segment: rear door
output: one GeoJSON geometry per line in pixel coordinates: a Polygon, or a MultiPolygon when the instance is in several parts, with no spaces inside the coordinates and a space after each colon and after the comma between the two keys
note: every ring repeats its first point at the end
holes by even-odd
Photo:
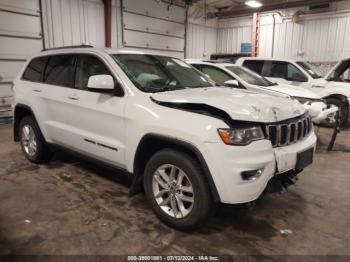
{"type": "Polygon", "coordinates": [[[42,118],[40,122],[43,124],[47,134],[46,137],[49,141],[58,144],[65,144],[69,145],[70,137],[70,131],[72,127],[68,125],[67,121],[69,118],[71,109],[67,103],[67,95],[74,86],[74,75],[76,59],[75,55],[66,54],[62,55],[56,55],[48,56],[43,77],[43,85],[38,87],[33,91],[37,92],[38,98],[40,105],[41,112],[39,112],[42,118]]]}

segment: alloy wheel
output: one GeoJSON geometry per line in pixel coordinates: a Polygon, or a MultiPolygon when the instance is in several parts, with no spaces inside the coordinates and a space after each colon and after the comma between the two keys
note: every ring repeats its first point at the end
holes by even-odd
{"type": "Polygon", "coordinates": [[[25,152],[29,157],[33,157],[37,152],[37,141],[36,136],[33,129],[30,125],[24,125],[22,129],[21,136],[21,141],[23,148],[25,152]]]}
{"type": "Polygon", "coordinates": [[[161,166],[154,172],[152,182],[152,186],[154,197],[157,203],[162,210],[167,214],[172,217],[177,218],[183,218],[187,216],[191,211],[193,207],[194,201],[194,193],[192,184],[189,178],[185,172],[178,167],[170,164],[166,164],[161,166]]]}

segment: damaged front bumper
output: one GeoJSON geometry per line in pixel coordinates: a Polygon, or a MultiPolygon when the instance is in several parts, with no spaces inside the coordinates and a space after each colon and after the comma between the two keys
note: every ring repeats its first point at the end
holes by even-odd
{"type": "Polygon", "coordinates": [[[293,185],[297,182],[298,178],[298,174],[302,172],[302,170],[291,170],[286,172],[276,175],[271,179],[269,181],[264,191],[264,193],[280,193],[287,189],[289,186],[293,185]]]}
{"type": "Polygon", "coordinates": [[[308,110],[314,124],[319,124],[327,119],[329,119],[333,117],[335,117],[336,113],[339,110],[337,106],[328,107],[325,103],[321,102],[315,102],[310,104],[306,103],[302,105],[308,110]]]}
{"type": "MultiPolygon", "coordinates": [[[[247,203],[255,200],[261,195],[271,181],[286,176],[283,174],[289,174],[288,177],[291,178],[290,174],[295,174],[299,172],[303,169],[304,165],[298,168],[298,156],[304,152],[312,150],[314,152],[316,144],[316,137],[313,131],[309,136],[297,143],[279,148],[272,148],[270,141],[266,140],[257,141],[247,146],[240,147],[230,146],[224,146],[214,143],[206,143],[208,158],[206,159],[215,184],[219,194],[221,202],[229,204],[247,203]]],[[[282,179],[282,185],[287,185],[288,179],[282,179]]]]}

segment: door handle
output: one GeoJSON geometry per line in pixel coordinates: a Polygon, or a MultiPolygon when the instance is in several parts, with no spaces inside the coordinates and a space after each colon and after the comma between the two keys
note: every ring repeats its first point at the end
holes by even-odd
{"type": "Polygon", "coordinates": [[[33,89],[33,91],[38,93],[42,91],[39,89],[33,89]]]}
{"type": "Polygon", "coordinates": [[[79,99],[78,95],[74,94],[70,94],[72,95],[68,95],[68,99],[73,100],[79,100],[79,99]]]}

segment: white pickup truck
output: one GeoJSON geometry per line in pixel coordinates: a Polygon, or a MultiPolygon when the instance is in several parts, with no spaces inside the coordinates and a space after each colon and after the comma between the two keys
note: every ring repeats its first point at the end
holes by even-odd
{"type": "MultiPolygon", "coordinates": [[[[286,59],[258,58],[252,58],[241,58],[236,61],[236,64],[244,66],[269,79],[274,82],[281,83],[304,88],[309,90],[317,94],[326,100],[327,104],[337,106],[340,110],[342,124],[345,125],[349,120],[350,90],[349,73],[350,59],[341,61],[324,77],[306,62],[286,59]]],[[[331,117],[328,122],[335,121],[331,117]]]]}
{"type": "Polygon", "coordinates": [[[310,91],[303,88],[296,87],[285,84],[278,84],[271,82],[267,79],[248,69],[231,63],[225,63],[214,61],[186,60],[186,61],[216,82],[219,86],[230,86],[234,88],[238,88],[245,89],[261,93],[277,96],[291,97],[299,101],[309,112],[312,119],[315,124],[319,124],[324,121],[331,121],[335,122],[335,113],[338,109],[335,107],[329,109],[323,99],[318,95],[310,91]]]}

